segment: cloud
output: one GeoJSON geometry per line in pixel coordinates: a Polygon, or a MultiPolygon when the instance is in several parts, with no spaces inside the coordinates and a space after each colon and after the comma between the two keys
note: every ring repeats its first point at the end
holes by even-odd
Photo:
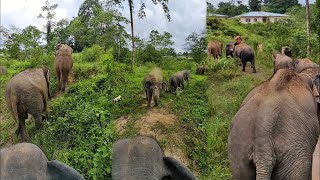
{"type": "MultiPolygon", "coordinates": [[[[186,37],[194,31],[198,32],[205,29],[206,7],[206,2],[203,0],[169,0],[169,6],[171,18],[171,22],[168,21],[160,4],[154,5],[151,0],[145,0],[146,4],[146,18],[140,20],[135,13],[134,22],[135,34],[142,38],[147,39],[151,30],[157,30],[161,33],[166,31],[172,34],[175,45],[175,49],[178,51],[184,51],[183,46],[186,37]]],[[[38,29],[43,30],[43,27],[46,23],[44,19],[38,19],[37,16],[42,12],[41,7],[44,6],[46,0],[5,0],[1,2],[1,25],[8,27],[9,25],[13,25],[22,29],[30,25],[35,25],[38,29]]],[[[59,20],[63,18],[67,18],[70,20],[74,17],[76,17],[79,9],[84,0],[50,0],[50,4],[58,3],[55,20],[59,20]]],[[[130,19],[129,9],[126,0],[123,3],[124,8],[122,12],[124,16],[130,19]]],[[[136,9],[137,10],[140,4],[140,0],[134,0],[136,9]]],[[[131,33],[130,25],[126,25],[126,30],[131,33]]]]}

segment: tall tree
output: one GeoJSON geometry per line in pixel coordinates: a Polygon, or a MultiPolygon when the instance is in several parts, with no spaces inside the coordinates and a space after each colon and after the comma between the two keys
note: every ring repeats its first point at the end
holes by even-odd
{"type": "Polygon", "coordinates": [[[308,40],[307,45],[307,57],[310,57],[311,53],[310,38],[310,32],[311,34],[310,29],[310,11],[309,0],[306,0],[306,14],[307,30],[307,39],[308,37],[307,42],[308,40]]]}
{"type": "Polygon", "coordinates": [[[213,4],[207,1],[206,4],[207,2],[207,14],[214,14],[216,10],[216,9],[213,5],[213,4]]]}
{"type": "Polygon", "coordinates": [[[194,32],[193,31],[186,39],[186,48],[189,52],[190,51],[191,56],[196,62],[200,62],[204,60],[206,55],[205,49],[206,49],[207,42],[206,39],[205,32],[198,33],[194,32]]]}
{"type": "MultiPolygon", "coordinates": [[[[134,55],[135,57],[134,48],[135,50],[134,42],[135,36],[134,38],[134,33],[133,18],[134,4],[133,0],[113,0],[113,2],[121,6],[122,2],[127,1],[129,6],[130,15],[131,33],[132,46],[131,65],[131,69],[133,72],[134,66],[134,55]]],[[[152,3],[156,5],[159,4],[161,4],[167,18],[170,22],[170,17],[168,4],[169,0],[152,0],[152,3]]],[[[140,8],[138,11],[138,16],[139,18],[143,18],[146,17],[145,8],[146,8],[145,1],[142,0],[140,4],[140,8]]]]}
{"type": "Polygon", "coordinates": [[[300,5],[298,2],[298,0],[264,0],[264,6],[266,6],[271,12],[280,13],[284,13],[288,10],[287,9],[293,6],[300,5]]]}
{"type": "Polygon", "coordinates": [[[250,11],[260,11],[261,9],[261,0],[249,0],[249,5],[250,11]]]}
{"type": "Polygon", "coordinates": [[[38,18],[42,18],[46,20],[47,22],[45,26],[46,30],[46,34],[47,48],[49,44],[52,37],[51,36],[51,32],[53,28],[54,24],[55,14],[54,10],[58,7],[58,4],[54,4],[50,5],[49,0],[46,0],[45,5],[41,7],[42,11],[46,14],[45,15],[41,14],[38,15],[38,18]]]}
{"type": "Polygon", "coordinates": [[[220,2],[218,5],[218,10],[217,8],[216,13],[227,15],[231,17],[242,14],[243,13],[248,12],[249,10],[248,6],[247,6],[243,4],[242,5],[242,1],[237,1],[237,5],[234,0],[230,0],[229,2],[220,2]]]}

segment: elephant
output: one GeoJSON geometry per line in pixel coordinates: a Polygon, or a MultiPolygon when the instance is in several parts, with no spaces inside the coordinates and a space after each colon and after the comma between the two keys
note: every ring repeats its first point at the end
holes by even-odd
{"type": "Polygon", "coordinates": [[[25,125],[25,121],[28,117],[28,113],[34,117],[35,121],[36,128],[39,129],[42,127],[42,122],[43,116],[47,118],[47,113],[48,99],[50,99],[49,85],[50,73],[49,68],[39,68],[35,69],[28,69],[19,73],[10,79],[6,86],[5,94],[5,98],[6,104],[13,117],[19,123],[16,133],[21,135],[21,141],[23,142],[27,140],[28,136],[25,125]]]}
{"type": "Polygon", "coordinates": [[[293,60],[292,58],[284,54],[280,53],[273,53],[272,56],[274,67],[274,73],[279,69],[287,68],[290,69],[294,69],[294,65],[293,60]]]}
{"type": "Polygon", "coordinates": [[[58,180],[62,179],[67,180],[84,180],[84,178],[74,169],[68,166],[57,160],[49,161],[46,156],[41,149],[37,146],[33,144],[29,143],[19,143],[12,146],[0,150],[0,179],[7,180],[29,180],[33,179],[50,180],[58,180]]]}
{"type": "Polygon", "coordinates": [[[319,135],[318,103],[320,102],[319,97],[320,75],[318,74],[313,78],[306,74],[300,74],[288,69],[279,69],[271,78],[250,91],[242,103],[239,110],[234,117],[229,130],[228,141],[228,156],[233,177],[236,180],[272,179],[273,180],[288,179],[292,180],[311,179],[312,157],[319,135]]]}
{"type": "Polygon", "coordinates": [[[112,160],[112,179],[115,180],[157,180],[196,180],[197,178],[193,175],[191,171],[180,162],[172,157],[164,157],[164,153],[158,144],[155,140],[149,137],[145,136],[139,136],[129,139],[122,139],[115,142],[112,147],[113,151],[112,160]]]}
{"type": "Polygon", "coordinates": [[[72,56],[73,49],[69,46],[65,44],[59,44],[56,46],[55,61],[54,65],[55,69],[55,73],[59,84],[59,89],[57,90],[61,91],[60,90],[64,92],[66,88],[66,86],[68,79],[69,74],[72,69],[73,65],[73,61],[72,56]]]}
{"type": "Polygon", "coordinates": [[[305,58],[303,59],[296,59],[294,62],[294,66],[295,72],[299,73],[309,68],[311,68],[320,67],[319,65],[311,61],[310,59],[305,58]]]}
{"type": "Polygon", "coordinates": [[[205,71],[207,71],[208,67],[209,66],[203,65],[199,65],[201,66],[198,66],[196,70],[196,74],[203,75],[204,75],[205,71]]]}
{"type": "Polygon", "coordinates": [[[4,75],[7,74],[7,70],[6,66],[0,66],[0,75],[4,75]]]}
{"type": "Polygon", "coordinates": [[[162,89],[165,88],[166,84],[167,83],[163,82],[163,77],[162,72],[160,68],[154,68],[149,74],[145,76],[143,80],[143,84],[146,96],[147,102],[147,107],[150,107],[151,105],[151,100],[153,99],[155,103],[155,106],[158,106],[159,101],[161,92],[162,92],[162,89]]]}
{"type": "Polygon", "coordinates": [[[233,54],[234,50],[234,46],[235,48],[234,43],[228,43],[226,46],[226,57],[230,56],[233,57],[234,57],[234,52],[233,54]]]}
{"type": "Polygon", "coordinates": [[[184,89],[184,82],[185,80],[188,84],[189,82],[190,74],[190,70],[185,70],[178,72],[171,76],[170,81],[170,86],[171,92],[176,92],[177,88],[181,88],[184,89]]]}
{"type": "Polygon", "coordinates": [[[221,42],[215,41],[211,41],[213,42],[209,42],[208,45],[207,49],[208,53],[208,59],[210,62],[211,56],[212,55],[214,59],[215,60],[219,59],[222,55],[222,51],[223,45],[221,42]]]}
{"type": "Polygon", "coordinates": [[[289,57],[292,57],[291,52],[291,48],[287,46],[285,46],[281,48],[281,53],[284,54],[289,57]]]}
{"type": "Polygon", "coordinates": [[[242,43],[237,45],[234,48],[234,57],[236,57],[240,58],[242,65],[242,71],[245,72],[246,63],[249,61],[251,64],[252,70],[253,68],[253,73],[256,73],[255,62],[255,56],[254,51],[249,45],[242,43]]]}

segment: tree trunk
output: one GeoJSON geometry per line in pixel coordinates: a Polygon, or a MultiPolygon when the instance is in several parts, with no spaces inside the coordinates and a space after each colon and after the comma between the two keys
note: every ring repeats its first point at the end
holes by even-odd
{"type": "Polygon", "coordinates": [[[307,36],[308,40],[307,45],[307,57],[310,57],[311,53],[310,38],[310,11],[309,4],[309,0],[306,0],[306,12],[307,28],[307,36]]]}
{"type": "Polygon", "coordinates": [[[129,1],[130,15],[131,30],[132,42],[132,49],[131,64],[131,71],[133,71],[134,67],[134,54],[135,56],[134,50],[135,46],[134,48],[134,32],[133,23],[133,19],[132,4],[132,0],[127,0],[129,1]]]}

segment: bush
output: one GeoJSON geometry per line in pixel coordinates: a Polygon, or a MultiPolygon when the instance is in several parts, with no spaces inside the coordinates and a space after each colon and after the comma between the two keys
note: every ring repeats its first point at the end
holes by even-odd
{"type": "Polygon", "coordinates": [[[105,52],[103,48],[98,45],[93,45],[93,46],[89,48],[85,48],[82,52],[80,57],[80,61],[87,62],[93,62],[100,61],[102,57],[102,56],[105,52]]]}

